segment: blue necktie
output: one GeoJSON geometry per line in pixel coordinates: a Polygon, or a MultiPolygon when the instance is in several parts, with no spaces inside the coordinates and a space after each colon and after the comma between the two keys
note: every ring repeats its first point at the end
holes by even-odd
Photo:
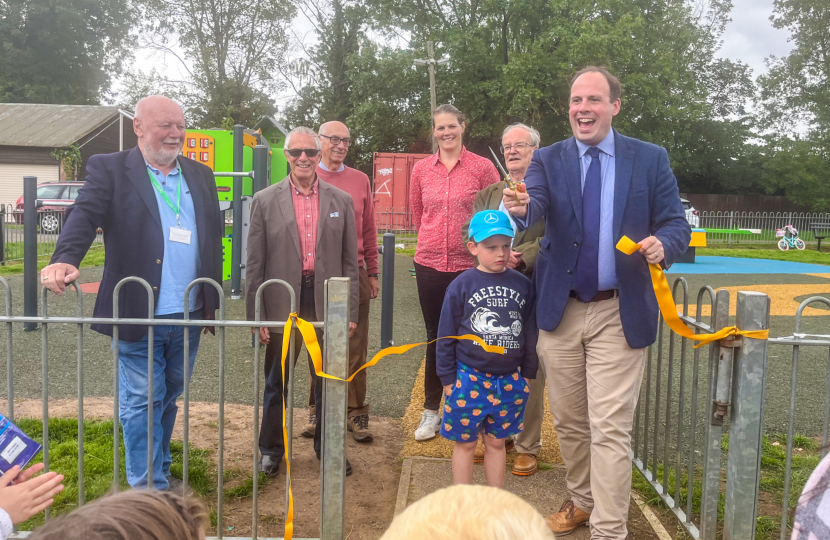
{"type": "Polygon", "coordinates": [[[599,159],[600,150],[596,147],[589,147],[587,153],[592,159],[586,174],[582,195],[583,225],[581,246],[576,265],[576,283],[575,290],[580,300],[587,303],[598,293],[598,259],[600,224],[601,192],[601,167],[599,159]]]}

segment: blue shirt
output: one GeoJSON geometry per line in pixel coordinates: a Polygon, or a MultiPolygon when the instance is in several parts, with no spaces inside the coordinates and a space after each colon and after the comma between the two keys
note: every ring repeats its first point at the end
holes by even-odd
{"type": "Polygon", "coordinates": [[[436,343],[436,372],[443,385],[452,384],[455,380],[459,362],[483,372],[502,375],[512,373],[520,368],[522,376],[532,379],[536,377],[538,362],[536,350],[537,335],[535,309],[535,295],[530,279],[517,271],[509,268],[501,273],[487,273],[475,267],[464,272],[452,281],[446,292],[443,303],[438,331],[438,337],[471,334],[478,336],[487,344],[505,347],[505,355],[486,352],[476,343],[468,340],[441,339],[436,343]]]}
{"type": "MultiPolygon", "coordinates": [[[[614,200],[615,182],[615,148],[614,131],[610,130],[606,138],[597,145],[600,151],[599,156],[601,171],[601,193],[600,226],[598,261],[598,290],[601,291],[619,288],[616,273],[614,255],[615,243],[613,237],[614,200]]],[[[580,159],[581,175],[581,184],[584,191],[585,178],[592,159],[587,153],[589,146],[576,139],[580,159]]]]}
{"type": "MultiPolygon", "coordinates": [[[[200,261],[198,248],[199,242],[193,201],[185,179],[178,164],[166,177],[162,172],[151,165],[145,160],[148,171],[153,174],[171,201],[176,203],[179,182],[182,182],[180,205],[180,213],[181,227],[191,232],[190,244],[170,241],[170,228],[179,226],[174,212],[162,198],[158,190],[153,186],[153,191],[158,204],[164,240],[164,255],[162,263],[162,275],[158,302],[155,309],[155,315],[181,313],[185,310],[183,302],[185,290],[189,283],[198,277],[200,266],[200,261]]],[[[202,307],[202,299],[199,294],[200,286],[194,286],[191,290],[189,300],[189,308],[192,312],[202,307]]]]}
{"type": "Polygon", "coordinates": [[[345,164],[341,162],[341,166],[339,167],[337,171],[332,171],[323,164],[322,159],[318,164],[319,167],[326,171],[331,172],[340,172],[344,170],[345,168],[345,164]]]}

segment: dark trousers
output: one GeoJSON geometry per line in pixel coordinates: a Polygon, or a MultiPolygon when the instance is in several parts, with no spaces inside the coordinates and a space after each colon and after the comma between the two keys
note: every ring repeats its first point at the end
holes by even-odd
{"type": "MultiPolygon", "coordinates": [[[[280,459],[284,458],[285,450],[282,428],[283,417],[282,404],[283,394],[287,399],[288,381],[288,369],[286,365],[286,379],[283,383],[280,365],[282,349],[283,333],[272,330],[270,342],[266,347],[265,358],[265,374],[266,380],[263,399],[263,410],[259,441],[261,455],[267,455],[280,459]]],[[[318,378],[311,367],[314,400],[316,405],[317,423],[314,439],[314,451],[319,457],[321,445],[322,379],[318,378]]],[[[298,315],[303,319],[310,322],[317,322],[315,306],[314,288],[303,286],[301,290],[298,315]]],[[[289,360],[295,365],[302,347],[302,338],[295,325],[295,337],[294,358],[289,360]]],[[[323,341],[322,330],[316,330],[318,342],[322,351],[323,341]]]]}
{"type": "MultiPolygon", "coordinates": [[[[437,338],[441,312],[446,291],[450,284],[461,272],[443,272],[419,264],[415,261],[416,281],[418,293],[426,330],[427,341],[432,341],[437,338]]],[[[436,372],[436,344],[432,343],[427,346],[425,372],[425,395],[424,408],[428,410],[439,410],[443,390],[443,386],[436,372]]]]}

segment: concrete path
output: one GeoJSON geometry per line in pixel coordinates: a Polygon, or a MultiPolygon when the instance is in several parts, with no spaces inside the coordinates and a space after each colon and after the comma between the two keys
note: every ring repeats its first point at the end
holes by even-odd
{"type": "MultiPolygon", "coordinates": [[[[396,506],[396,514],[404,511],[406,507],[433,492],[452,485],[452,470],[450,460],[416,457],[404,459],[396,506]]],[[[565,484],[565,471],[562,466],[554,465],[545,467],[534,475],[527,477],[521,477],[506,473],[504,489],[520,497],[546,516],[558,510],[567,497],[567,490],[565,484]]],[[[628,526],[629,530],[628,540],[667,540],[671,538],[659,523],[656,529],[632,499],[628,526]]],[[[582,526],[566,537],[570,540],[590,540],[590,532],[588,526],[582,526]]],[[[486,484],[483,465],[476,465],[474,473],[474,483],[479,484],[486,484]]]]}

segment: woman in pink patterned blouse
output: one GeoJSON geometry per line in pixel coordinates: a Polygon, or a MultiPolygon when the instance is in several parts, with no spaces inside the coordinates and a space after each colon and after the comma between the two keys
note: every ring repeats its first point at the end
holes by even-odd
{"type": "MultiPolygon", "coordinates": [[[[418,237],[418,241],[414,260],[418,293],[424,319],[428,341],[436,340],[444,295],[451,281],[462,272],[474,266],[474,261],[463,242],[461,231],[464,224],[470,220],[475,196],[478,191],[500,180],[499,174],[489,160],[467,151],[461,142],[465,126],[465,116],[453,105],[442,105],[433,111],[433,134],[438,141],[439,153],[420,161],[413,167],[410,184],[410,204],[418,237]]],[[[440,427],[441,417],[439,410],[443,389],[436,372],[436,347],[434,343],[427,346],[425,376],[425,400],[421,423],[415,433],[415,440],[420,441],[434,438],[440,427]]]]}

